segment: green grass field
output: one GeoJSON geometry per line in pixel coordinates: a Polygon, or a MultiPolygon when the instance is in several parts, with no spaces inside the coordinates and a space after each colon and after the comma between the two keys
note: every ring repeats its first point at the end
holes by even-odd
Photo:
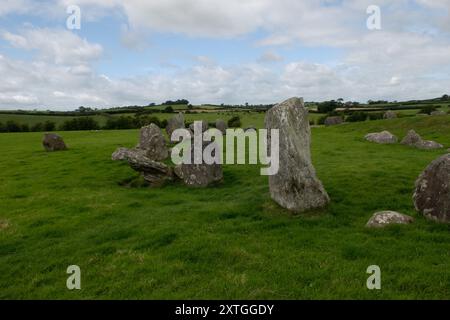
{"type": "MultiPolygon", "coordinates": [[[[313,164],[333,202],[323,211],[294,216],[279,207],[270,199],[267,178],[259,175],[259,166],[224,166],[224,183],[208,189],[190,189],[180,184],[170,184],[160,189],[122,187],[120,183],[138,175],[125,164],[110,161],[111,153],[119,146],[134,147],[138,138],[138,131],[61,132],[70,149],[63,152],[45,153],[41,145],[42,133],[0,134],[0,298],[79,299],[337,299],[450,299],[450,226],[428,221],[415,212],[411,198],[416,178],[427,164],[446,151],[423,151],[400,145],[376,145],[363,140],[366,133],[388,129],[402,138],[410,128],[427,137],[450,147],[450,116],[436,117],[417,117],[313,128],[313,164]],[[383,230],[367,230],[365,224],[373,213],[381,210],[395,210],[416,217],[415,223],[407,226],[393,226],[383,230]],[[69,291],[66,287],[66,268],[73,264],[80,265],[82,274],[82,291],[69,291]],[[382,276],[382,290],[371,291],[366,288],[367,266],[380,265],[382,276]]],[[[243,125],[262,126],[263,114],[243,115],[243,125]]],[[[214,117],[218,115],[200,114],[197,118],[214,117]]]]}

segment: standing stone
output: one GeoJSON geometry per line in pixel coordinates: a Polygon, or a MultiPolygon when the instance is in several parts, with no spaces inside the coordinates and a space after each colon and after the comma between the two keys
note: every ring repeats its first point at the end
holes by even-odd
{"type": "Polygon", "coordinates": [[[44,136],[43,141],[43,145],[46,151],[50,152],[57,151],[66,150],[67,148],[66,144],[64,142],[63,138],[56,134],[52,133],[46,133],[44,136]]]}
{"type": "Polygon", "coordinates": [[[371,228],[382,228],[392,224],[409,224],[413,222],[415,220],[411,217],[397,212],[391,211],[381,211],[383,212],[378,212],[373,215],[366,225],[366,227],[371,228]]]}
{"type": "MultiPolygon", "coordinates": [[[[207,121],[203,120],[198,120],[195,122],[201,121],[202,129],[202,133],[208,130],[209,129],[209,125],[207,121]]],[[[194,132],[194,127],[195,123],[193,123],[189,125],[189,128],[191,132],[194,132]]]]}
{"type": "MultiPolygon", "coordinates": [[[[191,164],[182,164],[178,165],[174,168],[174,172],[176,176],[182,180],[187,186],[191,187],[202,188],[207,187],[212,184],[219,182],[223,180],[223,172],[221,164],[207,164],[203,162],[202,164],[194,164],[194,142],[191,145],[191,164]]],[[[215,144],[214,142],[203,142],[203,151],[208,145],[215,144]]]]}
{"type": "Polygon", "coordinates": [[[228,127],[227,123],[223,120],[222,119],[218,119],[217,121],[216,119],[216,129],[220,130],[224,136],[226,133],[226,129],[227,131],[228,127]]]}
{"type": "Polygon", "coordinates": [[[393,119],[397,118],[397,113],[389,110],[390,111],[385,112],[383,116],[384,119],[393,119]]]}
{"type": "Polygon", "coordinates": [[[311,136],[308,118],[308,111],[304,106],[303,99],[296,98],[292,98],[273,107],[267,112],[265,120],[265,126],[269,133],[268,142],[267,146],[271,146],[271,140],[270,129],[279,129],[279,172],[275,175],[269,176],[269,187],[271,196],[273,200],[283,207],[294,212],[300,213],[312,209],[321,208],[328,204],[330,200],[321,182],[316,176],[315,170],[311,162],[310,147],[310,142],[311,136]]]}
{"type": "Polygon", "coordinates": [[[414,203],[416,210],[420,212],[427,218],[439,222],[450,223],[450,154],[447,154],[432,162],[421,174],[416,182],[416,188],[413,197],[414,203]]]}
{"type": "Polygon", "coordinates": [[[370,133],[364,137],[366,140],[372,142],[380,144],[392,144],[397,143],[398,139],[396,136],[392,134],[388,131],[382,131],[384,132],[374,133],[370,133]]]}
{"type": "Polygon", "coordinates": [[[181,112],[169,119],[166,127],[166,131],[170,140],[173,142],[175,142],[171,140],[172,133],[177,129],[185,128],[185,124],[183,112],[182,114],[181,112]]]}
{"type": "Polygon", "coordinates": [[[160,128],[156,125],[152,123],[148,126],[141,128],[140,133],[140,141],[138,146],[139,148],[147,151],[147,157],[152,160],[158,161],[162,161],[167,159],[169,155],[167,146],[165,138],[160,128]]]}
{"type": "Polygon", "coordinates": [[[327,126],[332,126],[342,124],[344,121],[342,117],[340,116],[335,116],[331,117],[327,117],[325,120],[324,124],[327,126]]]}
{"type": "Polygon", "coordinates": [[[415,147],[419,149],[430,150],[443,148],[443,145],[440,144],[436,142],[432,141],[423,140],[421,136],[417,134],[414,130],[410,130],[401,143],[405,145],[407,145],[415,147]]]}

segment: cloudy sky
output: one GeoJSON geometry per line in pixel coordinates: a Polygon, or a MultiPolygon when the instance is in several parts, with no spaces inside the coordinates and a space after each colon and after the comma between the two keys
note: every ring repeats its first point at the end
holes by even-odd
{"type": "Polygon", "coordinates": [[[272,103],[294,96],[302,96],[308,101],[334,99],[365,101],[375,99],[399,100],[436,97],[450,92],[450,0],[245,0],[10,0],[0,0],[0,109],[39,109],[70,110],[82,105],[96,107],[157,103],[170,99],[188,98],[194,104],[209,103],[272,103]],[[69,30],[66,25],[69,5],[78,5],[81,10],[81,30],[69,30]],[[367,9],[372,4],[381,8],[381,30],[368,30],[366,23],[368,18],[367,9]]]}

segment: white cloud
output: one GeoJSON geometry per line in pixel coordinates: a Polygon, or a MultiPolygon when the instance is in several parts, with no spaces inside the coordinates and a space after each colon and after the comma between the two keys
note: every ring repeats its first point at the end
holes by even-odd
{"type": "MultiPolygon", "coordinates": [[[[288,0],[168,0],[162,1],[78,0],[84,18],[92,20],[112,14],[125,17],[126,21],[118,40],[126,47],[141,50],[145,49],[144,36],[153,32],[174,33],[196,38],[239,38],[258,31],[258,38],[250,36],[255,45],[262,46],[263,54],[252,63],[243,62],[225,66],[216,62],[214,57],[195,54],[193,67],[173,66],[169,60],[162,62],[171,67],[159,73],[132,75],[126,78],[117,78],[96,73],[92,63],[103,57],[103,47],[66,30],[58,29],[27,27],[18,32],[0,31],[0,37],[12,47],[36,53],[32,62],[0,56],[0,72],[4,75],[0,81],[0,108],[15,108],[24,106],[37,107],[72,108],[80,105],[109,106],[158,102],[168,99],[187,98],[196,103],[242,103],[246,101],[253,103],[267,103],[279,101],[291,96],[303,96],[308,100],[321,100],[342,97],[349,100],[386,99],[409,99],[439,96],[450,87],[450,24],[448,0],[415,0],[415,5],[409,0],[378,0],[382,14],[382,31],[368,31],[365,25],[367,5],[373,4],[373,0],[306,0],[302,1],[288,0]],[[340,56],[335,60],[317,63],[300,59],[290,60],[276,53],[279,46],[287,47],[295,42],[305,46],[321,48],[324,53],[328,48],[339,49],[340,56]]],[[[73,2],[68,0],[47,0],[40,9],[31,1],[5,1],[0,10],[0,16],[12,13],[27,14],[41,14],[48,11],[51,16],[66,16],[65,7],[73,2]]]]}

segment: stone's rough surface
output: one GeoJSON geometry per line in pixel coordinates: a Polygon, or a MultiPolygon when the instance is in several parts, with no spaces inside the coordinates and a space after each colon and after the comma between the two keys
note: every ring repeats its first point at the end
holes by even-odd
{"type": "Polygon", "coordinates": [[[450,223],[450,154],[447,154],[433,161],[422,173],[416,182],[416,188],[413,197],[416,210],[420,212],[427,218],[440,222],[450,223]]]}
{"type": "MultiPolygon", "coordinates": [[[[207,121],[201,120],[202,128],[202,132],[204,132],[208,130],[209,129],[209,125],[207,121]]],[[[189,125],[189,130],[192,132],[194,132],[194,127],[195,123],[193,123],[189,125]]]]}
{"type": "Polygon", "coordinates": [[[225,136],[226,133],[227,128],[228,130],[228,126],[227,124],[224,120],[220,119],[219,118],[216,122],[216,129],[220,130],[225,136]]]}
{"type": "MultiPolygon", "coordinates": [[[[295,212],[301,212],[326,206],[330,199],[319,179],[316,176],[315,170],[311,162],[310,147],[310,142],[311,136],[308,118],[308,111],[304,106],[303,99],[296,98],[292,98],[273,107],[267,112],[265,120],[265,126],[269,131],[272,129],[279,129],[279,169],[278,173],[269,177],[269,185],[271,197],[281,206],[295,212]]],[[[272,137],[269,134],[269,140],[267,145],[270,146],[272,137]]]]}
{"type": "Polygon", "coordinates": [[[166,143],[166,140],[160,128],[156,125],[152,123],[148,126],[141,128],[140,133],[140,141],[138,146],[139,148],[147,151],[147,157],[153,160],[158,161],[162,161],[167,159],[169,155],[168,150],[166,143]]]}
{"type": "Polygon", "coordinates": [[[402,144],[412,146],[421,149],[430,150],[435,149],[439,149],[443,148],[443,145],[433,141],[427,141],[422,139],[420,135],[417,134],[414,130],[410,130],[403,140],[401,142],[402,144]]]}
{"type": "Polygon", "coordinates": [[[397,212],[391,211],[381,211],[383,212],[378,212],[373,215],[366,225],[366,227],[373,228],[380,228],[385,227],[392,224],[409,224],[415,221],[412,217],[397,212]]]}
{"type": "Polygon", "coordinates": [[[120,147],[122,148],[119,148],[113,153],[111,158],[112,158],[113,161],[126,161],[128,158],[128,153],[131,151],[127,148],[126,148],[120,147]]]}
{"type": "MultiPolygon", "coordinates": [[[[194,144],[191,144],[191,154],[192,164],[182,164],[178,165],[174,168],[174,172],[176,176],[182,180],[187,186],[194,187],[206,187],[214,183],[219,182],[223,180],[223,172],[221,164],[207,164],[203,162],[202,164],[194,164],[194,144]]],[[[203,142],[203,150],[208,146],[216,143],[212,142],[203,142]]]]}
{"type": "Polygon", "coordinates": [[[167,180],[171,180],[173,176],[171,168],[164,164],[153,160],[149,159],[145,150],[139,149],[129,150],[127,156],[127,160],[132,169],[136,171],[141,172],[145,180],[152,186],[158,186],[162,184],[167,180]]]}
{"type": "Polygon", "coordinates": [[[181,112],[169,119],[166,127],[166,131],[169,138],[172,142],[171,138],[173,131],[177,130],[175,129],[185,128],[184,116],[181,112]]]}
{"type": "Polygon", "coordinates": [[[376,133],[371,133],[365,136],[365,139],[368,141],[377,143],[382,144],[392,144],[397,143],[398,139],[396,136],[387,131],[382,131],[384,132],[376,133]]]}
{"type": "Polygon", "coordinates": [[[344,121],[342,117],[340,116],[335,116],[331,117],[327,117],[325,120],[324,124],[327,126],[332,126],[342,124],[344,121]]]}
{"type": "Polygon", "coordinates": [[[66,150],[67,148],[66,144],[65,144],[63,139],[59,135],[51,133],[48,133],[44,135],[43,141],[43,145],[46,151],[52,152],[53,151],[57,151],[66,150]]]}
{"type": "Polygon", "coordinates": [[[441,110],[440,110],[439,111],[435,111],[431,113],[431,116],[442,116],[447,114],[443,111],[441,110]]]}
{"type": "Polygon", "coordinates": [[[397,113],[396,113],[392,111],[386,111],[388,112],[384,113],[383,118],[386,119],[393,119],[397,118],[397,113]]]}

